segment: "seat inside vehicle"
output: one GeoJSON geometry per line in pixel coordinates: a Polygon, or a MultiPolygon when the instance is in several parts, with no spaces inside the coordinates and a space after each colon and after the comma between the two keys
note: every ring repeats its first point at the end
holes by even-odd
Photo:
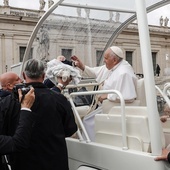
{"type": "MultiPolygon", "coordinates": [[[[127,106],[126,108],[125,106],[126,121],[127,141],[128,148],[131,149],[140,151],[145,152],[151,152],[151,143],[149,130],[149,126],[147,112],[147,108],[145,107],[141,107],[137,106],[133,107],[131,106],[127,106]]],[[[121,108],[118,106],[116,106],[112,108],[108,114],[99,114],[95,116],[95,141],[99,143],[111,145],[121,147],[123,147],[122,138],[122,125],[121,112],[121,108]]],[[[161,132],[162,134],[162,140],[164,146],[164,141],[163,132],[161,132]]]]}

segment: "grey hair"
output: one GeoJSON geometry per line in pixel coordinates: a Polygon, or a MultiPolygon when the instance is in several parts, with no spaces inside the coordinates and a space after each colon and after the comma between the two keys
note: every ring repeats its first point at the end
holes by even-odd
{"type": "Polygon", "coordinates": [[[24,65],[24,72],[29,78],[34,79],[40,78],[45,72],[45,67],[42,61],[35,59],[30,59],[26,61],[24,65]]]}

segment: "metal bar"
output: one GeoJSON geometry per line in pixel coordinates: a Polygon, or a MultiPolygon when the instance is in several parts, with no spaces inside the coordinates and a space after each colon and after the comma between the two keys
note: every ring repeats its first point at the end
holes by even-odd
{"type": "Polygon", "coordinates": [[[11,166],[10,166],[6,155],[4,155],[5,160],[7,164],[8,169],[11,170],[11,166]]]}
{"type": "Polygon", "coordinates": [[[160,88],[156,85],[155,86],[155,87],[162,96],[164,97],[164,95],[160,88]]]}
{"type": "Polygon", "coordinates": [[[163,96],[169,107],[170,107],[170,100],[167,95],[167,92],[170,87],[170,83],[166,83],[163,90],[163,96]]]}
{"type": "Polygon", "coordinates": [[[136,0],[136,8],[138,24],[139,34],[140,43],[141,49],[142,63],[144,75],[144,79],[145,89],[147,96],[146,101],[147,99],[147,109],[148,113],[149,125],[151,140],[152,155],[160,155],[161,153],[161,145],[162,147],[161,140],[161,135],[160,131],[161,127],[159,117],[156,100],[156,94],[154,77],[152,61],[151,52],[151,47],[150,43],[149,30],[147,20],[147,15],[145,1],[143,0],[136,0]]]}
{"type": "Polygon", "coordinates": [[[113,93],[117,94],[120,100],[121,112],[122,129],[122,138],[123,148],[121,149],[126,150],[128,149],[127,140],[127,133],[126,124],[125,107],[125,102],[123,98],[121,93],[119,91],[115,90],[101,90],[99,91],[95,91],[79,92],[75,92],[70,94],[69,100],[72,106],[74,112],[78,120],[83,132],[84,132],[87,142],[90,142],[90,140],[85,128],[79,115],[73,102],[72,97],[73,96],[86,95],[103,94],[113,93]]]}
{"type": "Polygon", "coordinates": [[[97,86],[100,84],[98,83],[84,83],[75,85],[73,84],[74,85],[71,84],[66,86],[66,89],[72,88],[83,87],[97,86]]]}
{"type": "Polygon", "coordinates": [[[78,136],[80,141],[83,141],[83,138],[79,129],[78,127],[77,134],[78,136]]]}
{"type": "MultiPolygon", "coordinates": [[[[71,97],[71,96],[72,95],[68,96],[68,100],[69,100],[72,107],[74,113],[79,123],[81,128],[82,128],[82,132],[83,131],[86,138],[86,142],[88,143],[91,142],[91,141],[87,133],[87,131],[86,131],[81,119],[79,115],[78,111],[77,111],[73,101],[71,97]]],[[[80,141],[83,141],[83,138],[81,134],[82,133],[78,133],[78,135],[80,139],[80,141]]]]}

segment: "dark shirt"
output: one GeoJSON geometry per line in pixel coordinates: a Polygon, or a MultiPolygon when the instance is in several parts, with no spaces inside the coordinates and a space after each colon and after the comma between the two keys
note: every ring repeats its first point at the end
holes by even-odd
{"type": "Polygon", "coordinates": [[[2,99],[7,96],[11,94],[11,92],[4,90],[0,89],[0,99],[2,99]]]}
{"type": "Polygon", "coordinates": [[[7,135],[11,136],[15,134],[14,133],[18,124],[19,120],[20,112],[20,107],[21,107],[19,102],[17,98],[15,97],[13,93],[11,93],[5,97],[4,98],[0,100],[0,134],[7,135]]]}
{"type": "Polygon", "coordinates": [[[167,158],[167,159],[170,164],[170,153],[169,151],[167,158]]]}
{"type": "Polygon", "coordinates": [[[61,90],[56,86],[52,87],[51,90],[53,90],[53,91],[61,93],[61,90]]]}
{"type": "Polygon", "coordinates": [[[55,87],[55,83],[54,85],[51,80],[47,79],[44,80],[44,85],[54,91],[61,93],[61,91],[56,85],[55,87]]]}
{"type": "Polygon", "coordinates": [[[71,107],[71,106],[67,99],[61,94],[53,91],[47,88],[44,84],[40,83],[31,83],[35,90],[35,97],[36,95],[35,101],[33,105],[32,110],[35,114],[36,120],[35,126],[33,127],[31,139],[29,148],[22,152],[16,154],[16,161],[13,166],[13,170],[35,170],[39,169],[44,170],[51,170],[55,169],[68,170],[68,158],[65,137],[69,137],[77,131],[77,127],[71,107]]]}
{"type": "MultiPolygon", "coordinates": [[[[8,154],[6,153],[17,151],[24,149],[24,144],[28,144],[22,139],[16,138],[18,140],[15,140],[15,137],[13,142],[13,138],[9,137],[11,136],[13,136],[15,132],[19,122],[20,114],[20,104],[18,100],[13,93],[6,91],[1,91],[1,95],[2,97],[0,101],[0,135],[4,135],[8,136],[6,139],[4,136],[3,141],[5,142],[4,146],[8,146],[7,147],[3,147],[4,149],[0,151],[0,156],[4,151],[4,153],[8,154]],[[20,149],[19,150],[18,143],[16,143],[16,149],[15,146],[15,142],[18,142],[23,145],[22,149],[20,149]],[[9,152],[10,147],[13,147],[13,150],[10,150],[9,152]],[[12,145],[14,146],[11,146],[12,145]]],[[[10,154],[10,159],[8,159],[8,162],[11,164],[15,159],[13,155],[14,154],[10,154]]],[[[5,164],[3,162],[5,161],[1,161],[3,159],[3,155],[1,160],[0,158],[0,168],[0,169],[4,169],[5,164]]],[[[29,134],[26,133],[30,133],[29,127],[25,129],[23,129],[28,136],[29,137],[29,134]]],[[[26,140],[26,142],[30,141],[28,137],[26,140]]],[[[3,142],[0,145],[0,146],[3,145],[3,142]]],[[[27,146],[29,145],[25,145],[25,149],[27,146]]],[[[28,116],[30,114],[29,112],[28,116]]],[[[1,155],[0,157],[1,159],[1,155]]],[[[28,119],[29,121],[29,118],[28,119]]]]}
{"type": "Polygon", "coordinates": [[[19,124],[15,133],[13,136],[14,137],[8,136],[0,135],[0,154],[6,154],[14,152],[18,152],[22,151],[27,148],[28,148],[30,139],[33,126],[34,122],[34,118],[32,112],[24,110],[20,111],[20,117],[19,124]]]}
{"type": "Polygon", "coordinates": [[[44,81],[44,85],[48,87],[48,88],[52,88],[56,85],[49,79],[45,79],[44,81]]]}

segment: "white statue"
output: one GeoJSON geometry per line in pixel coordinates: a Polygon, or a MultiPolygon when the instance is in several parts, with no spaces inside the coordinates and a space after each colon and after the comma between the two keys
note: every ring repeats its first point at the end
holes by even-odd
{"type": "Polygon", "coordinates": [[[77,8],[77,13],[78,17],[81,17],[81,8],[77,8]]]}
{"type": "Polygon", "coordinates": [[[169,18],[168,20],[167,16],[164,20],[164,26],[167,27],[168,25],[169,18]]]}
{"type": "Polygon", "coordinates": [[[160,26],[163,26],[163,17],[161,15],[160,20],[160,26]]]}
{"type": "Polygon", "coordinates": [[[114,16],[112,11],[109,11],[109,17],[110,15],[109,21],[112,21],[113,17],[114,16]]]}
{"type": "Polygon", "coordinates": [[[118,12],[116,12],[115,18],[115,22],[119,22],[120,17],[120,13],[118,12]]]}
{"type": "Polygon", "coordinates": [[[90,9],[85,9],[87,19],[88,17],[89,19],[90,13],[90,9]]]}
{"type": "Polygon", "coordinates": [[[40,5],[39,10],[44,10],[44,9],[46,2],[43,0],[39,0],[40,5]]]}
{"type": "Polygon", "coordinates": [[[4,0],[4,2],[3,0],[4,6],[9,6],[9,0],[4,0]]]}
{"type": "Polygon", "coordinates": [[[49,35],[47,29],[41,28],[40,30],[38,39],[39,41],[38,53],[40,58],[40,60],[44,61],[48,59],[49,51],[50,44],[50,40],[49,35]]]}
{"type": "Polygon", "coordinates": [[[48,8],[50,8],[54,3],[54,1],[52,0],[48,0],[48,8]]]}

